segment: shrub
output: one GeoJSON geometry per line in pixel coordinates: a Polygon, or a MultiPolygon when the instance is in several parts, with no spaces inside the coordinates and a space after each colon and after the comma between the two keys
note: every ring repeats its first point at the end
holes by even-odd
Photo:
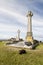
{"type": "Polygon", "coordinates": [[[26,54],[26,50],[22,49],[23,50],[19,50],[19,54],[26,54]]]}
{"type": "Polygon", "coordinates": [[[40,42],[37,40],[33,40],[34,45],[35,44],[40,42]]]}

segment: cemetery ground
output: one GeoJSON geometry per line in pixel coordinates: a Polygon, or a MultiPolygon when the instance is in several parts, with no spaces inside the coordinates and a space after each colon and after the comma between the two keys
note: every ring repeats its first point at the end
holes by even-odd
{"type": "Polygon", "coordinates": [[[27,49],[24,48],[25,49],[27,53],[25,54],[21,54],[20,56],[19,51],[19,50],[23,48],[18,48],[9,46],[7,46],[6,47],[5,42],[0,42],[0,65],[43,65],[43,44],[41,44],[38,46],[37,46],[35,50],[31,50],[27,49]]]}

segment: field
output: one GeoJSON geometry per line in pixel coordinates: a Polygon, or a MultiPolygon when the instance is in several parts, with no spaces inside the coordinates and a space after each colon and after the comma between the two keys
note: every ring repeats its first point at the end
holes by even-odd
{"type": "Polygon", "coordinates": [[[18,48],[7,46],[6,47],[4,42],[0,42],[0,65],[43,65],[43,48],[43,44],[38,46],[36,49],[37,50],[34,50],[24,49],[28,52],[25,54],[20,55],[19,53],[19,49],[20,49],[22,48],[18,48]],[[42,49],[40,49],[41,47],[42,49]]]}

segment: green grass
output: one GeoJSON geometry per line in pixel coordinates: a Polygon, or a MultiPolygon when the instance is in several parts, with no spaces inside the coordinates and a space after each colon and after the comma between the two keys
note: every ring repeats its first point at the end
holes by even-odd
{"type": "Polygon", "coordinates": [[[4,44],[1,40],[0,45],[0,47],[4,45],[4,44]]]}
{"type": "Polygon", "coordinates": [[[28,54],[24,54],[20,55],[19,52],[19,48],[12,47],[4,46],[4,43],[2,42],[0,42],[0,65],[43,65],[43,50],[30,50],[26,49],[27,53],[28,54]]]}
{"type": "Polygon", "coordinates": [[[43,50],[43,43],[39,44],[36,48],[38,50],[43,50]]]}

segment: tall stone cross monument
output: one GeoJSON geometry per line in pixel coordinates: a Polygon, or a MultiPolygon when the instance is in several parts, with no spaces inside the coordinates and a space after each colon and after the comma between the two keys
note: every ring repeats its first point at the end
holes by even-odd
{"type": "Polygon", "coordinates": [[[26,41],[29,42],[33,43],[33,39],[32,32],[32,19],[33,13],[30,11],[29,10],[27,16],[28,20],[27,29],[26,41]]]}

